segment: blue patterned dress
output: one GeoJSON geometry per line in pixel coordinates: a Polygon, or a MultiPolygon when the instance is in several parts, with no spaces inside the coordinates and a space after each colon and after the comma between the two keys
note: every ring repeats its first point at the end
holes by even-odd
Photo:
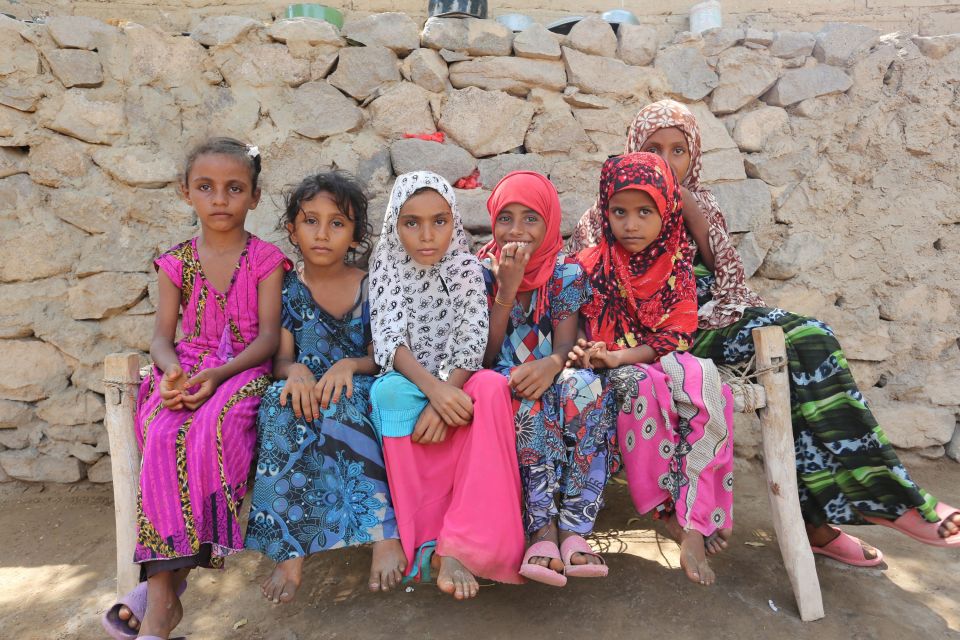
{"type": "MultiPolygon", "coordinates": [[[[517,448],[524,502],[524,522],[527,533],[532,534],[554,519],[561,529],[585,535],[591,532],[602,501],[602,493],[611,471],[609,440],[613,431],[608,399],[601,377],[592,371],[583,369],[565,369],[536,402],[514,396],[515,423],[517,434],[517,448]]],[[[550,356],[553,352],[553,331],[560,322],[578,311],[591,298],[591,287],[582,267],[572,258],[559,254],[553,274],[546,287],[550,300],[544,315],[537,324],[533,316],[538,293],[534,290],[528,310],[515,301],[510,315],[503,345],[493,369],[508,377],[515,366],[550,356]]],[[[494,279],[490,270],[485,270],[485,278],[492,306],[494,279]]]]}
{"type": "MultiPolygon", "coordinates": [[[[370,421],[369,393],[373,377],[356,375],[353,380],[353,395],[322,412],[322,418],[311,423],[295,417],[288,400],[286,408],[278,402],[286,380],[275,381],[263,398],[259,412],[258,460],[249,521],[245,541],[246,548],[259,551],[278,562],[322,551],[399,537],[389,494],[382,450],[370,421]]],[[[317,380],[339,359],[365,356],[371,339],[366,276],[362,281],[354,308],[343,317],[337,319],[318,306],[296,272],[289,272],[283,283],[281,320],[283,328],[294,334],[296,360],[310,369],[317,380]]]]}

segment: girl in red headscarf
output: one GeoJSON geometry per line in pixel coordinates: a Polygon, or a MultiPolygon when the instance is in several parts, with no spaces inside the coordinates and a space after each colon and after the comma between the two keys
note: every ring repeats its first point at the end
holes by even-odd
{"type": "Polygon", "coordinates": [[[556,190],[547,178],[534,172],[512,172],[497,184],[487,203],[494,238],[479,253],[491,266],[486,272],[490,309],[490,332],[484,364],[509,378],[513,394],[521,481],[523,487],[525,528],[530,542],[518,572],[530,579],[560,587],[571,577],[604,577],[608,566],[583,540],[593,529],[610,469],[608,439],[610,420],[601,379],[594,371],[564,368],[566,356],[576,340],[580,309],[591,297],[591,287],[579,263],[561,253],[560,204],[556,190]]]}
{"type": "Polygon", "coordinates": [[[608,159],[602,171],[598,207],[602,215],[599,244],[578,253],[594,291],[593,300],[583,308],[586,336],[569,354],[570,364],[605,370],[606,384],[616,404],[617,438],[633,502],[640,513],[656,509],[664,515],[671,533],[681,544],[681,563],[690,581],[711,585],[716,578],[705,557],[704,538],[732,526],[733,439],[733,398],[712,362],[684,353],[697,326],[696,288],[682,213],[682,197],[675,174],[663,159],[651,153],[636,153],[608,159]]]}

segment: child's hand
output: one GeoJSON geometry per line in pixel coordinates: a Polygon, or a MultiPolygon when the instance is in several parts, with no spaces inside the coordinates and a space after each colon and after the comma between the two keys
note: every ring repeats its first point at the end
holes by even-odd
{"type": "Polygon", "coordinates": [[[421,413],[416,423],[414,431],[411,438],[413,442],[423,444],[436,444],[444,441],[446,437],[448,428],[444,421],[432,406],[428,404],[421,413]]]}
{"type": "Polygon", "coordinates": [[[356,370],[356,361],[350,357],[338,361],[332,366],[327,371],[316,384],[314,388],[314,396],[319,399],[319,407],[324,410],[328,409],[331,403],[335,404],[340,401],[341,389],[347,399],[352,398],[353,376],[356,370]]]}
{"type": "Polygon", "coordinates": [[[518,397],[530,400],[538,400],[554,381],[560,370],[555,362],[548,358],[543,358],[514,367],[511,371],[509,384],[518,397]]]}
{"type": "Polygon", "coordinates": [[[461,389],[452,384],[440,381],[428,396],[430,404],[445,424],[453,426],[462,426],[470,423],[473,415],[473,404],[471,398],[461,389]]]}
{"type": "Polygon", "coordinates": [[[287,406],[288,398],[291,404],[295,417],[312,421],[320,417],[320,411],[314,389],[317,383],[310,369],[300,363],[289,366],[287,381],[282,390],[279,399],[281,406],[287,406]]]}
{"type": "Polygon", "coordinates": [[[162,399],[162,406],[172,410],[180,410],[184,409],[183,396],[187,391],[186,376],[182,369],[179,365],[173,365],[166,370],[161,378],[159,385],[159,392],[162,399]]]}
{"type": "Polygon", "coordinates": [[[186,381],[185,385],[187,389],[198,387],[196,392],[192,394],[188,392],[182,395],[182,400],[185,407],[192,410],[196,410],[210,397],[211,397],[223,380],[217,369],[218,368],[210,368],[199,372],[194,376],[186,381]]]}
{"type": "Polygon", "coordinates": [[[503,293],[505,298],[514,298],[525,273],[525,269],[528,263],[532,253],[527,243],[511,242],[502,246],[499,260],[491,254],[491,270],[498,283],[498,293],[503,293]]]}
{"type": "Polygon", "coordinates": [[[589,342],[581,338],[568,355],[568,362],[574,361],[576,366],[589,369],[600,368],[615,368],[620,366],[620,359],[617,351],[609,351],[605,342],[589,342]]]}

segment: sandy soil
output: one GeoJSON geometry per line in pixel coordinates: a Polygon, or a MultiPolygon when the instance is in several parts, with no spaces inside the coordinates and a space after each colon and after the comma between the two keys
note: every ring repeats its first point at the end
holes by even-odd
{"type": "MultiPolygon", "coordinates": [[[[564,590],[537,585],[485,587],[477,600],[458,604],[429,585],[385,595],[366,593],[368,548],[327,553],[307,560],[304,585],[295,604],[284,606],[263,602],[257,584],[271,569],[271,562],[251,552],[229,561],[227,570],[193,573],[184,601],[186,616],[177,633],[204,639],[398,638],[612,638],[657,637],[690,638],[851,638],[856,640],[960,637],[960,552],[923,546],[879,526],[850,529],[883,549],[887,562],[878,569],[853,569],[824,558],[816,560],[828,617],[812,624],[800,622],[772,530],[760,466],[739,461],[736,494],[736,530],[733,547],[714,563],[720,582],[711,589],[688,583],[679,568],[677,546],[657,533],[660,525],[646,518],[635,519],[625,486],[613,485],[597,528],[596,538],[612,569],[608,579],[572,581],[564,590]]],[[[102,638],[98,618],[114,599],[114,539],[111,489],[102,486],[46,487],[7,484],[0,487],[0,639],[102,638]]],[[[960,504],[960,465],[947,461],[914,468],[914,475],[928,490],[954,504],[960,504]]]]}

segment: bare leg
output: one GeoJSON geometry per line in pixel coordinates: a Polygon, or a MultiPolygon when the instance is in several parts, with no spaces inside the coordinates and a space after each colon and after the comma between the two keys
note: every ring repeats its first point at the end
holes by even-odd
{"type": "Polygon", "coordinates": [[[440,560],[439,574],[437,580],[437,585],[440,590],[453,596],[459,600],[475,598],[479,591],[479,585],[471,572],[453,556],[442,556],[440,560]]]}
{"type": "MultiPolygon", "coordinates": [[[[576,552],[571,555],[571,565],[598,564],[603,564],[602,560],[597,555],[578,552],[576,552]]],[[[574,532],[561,530],[559,534],[559,538],[561,543],[570,537],[580,535],[574,532]]]]}
{"type": "MultiPolygon", "coordinates": [[[[140,626],[140,621],[135,617],[130,609],[123,605],[119,610],[118,614],[118,618],[127,622],[128,626],[132,629],[137,630],[140,626]]],[[[184,568],[173,572],[174,580],[174,589],[178,588],[184,580],[186,580],[190,570],[189,568],[184,568]]]]}
{"type": "MultiPolygon", "coordinates": [[[[543,541],[548,541],[553,543],[559,545],[558,529],[555,522],[552,519],[548,524],[535,532],[531,537],[531,545],[543,541]]],[[[537,565],[549,568],[559,573],[563,573],[563,564],[561,559],[557,558],[550,558],[543,556],[531,556],[527,563],[537,565]]]]}
{"type": "Polygon", "coordinates": [[[293,600],[302,580],[302,569],[305,558],[301,556],[278,563],[272,572],[261,585],[261,589],[265,598],[274,603],[288,603],[293,600]]]}
{"type": "Polygon", "coordinates": [[[693,582],[708,586],[714,584],[715,576],[706,559],[703,535],[695,530],[691,529],[682,531],[682,538],[680,548],[680,563],[688,578],[693,582]]]}
{"type": "Polygon", "coordinates": [[[182,605],[175,592],[177,584],[177,572],[163,571],[153,576],[148,579],[148,591],[147,606],[144,618],[141,622],[139,630],[139,636],[147,636],[151,635],[166,638],[182,619],[183,613],[182,605]]]}
{"type": "MultiPolygon", "coordinates": [[[[810,545],[814,547],[822,547],[828,544],[838,537],[842,532],[826,524],[816,526],[806,523],[806,529],[810,545]]],[[[877,549],[861,541],[861,545],[864,559],[869,560],[875,559],[878,555],[877,549]]]]}
{"type": "Polygon", "coordinates": [[[400,584],[407,567],[406,558],[399,540],[395,539],[386,539],[373,544],[373,553],[368,586],[371,591],[388,591],[400,584]]]}

